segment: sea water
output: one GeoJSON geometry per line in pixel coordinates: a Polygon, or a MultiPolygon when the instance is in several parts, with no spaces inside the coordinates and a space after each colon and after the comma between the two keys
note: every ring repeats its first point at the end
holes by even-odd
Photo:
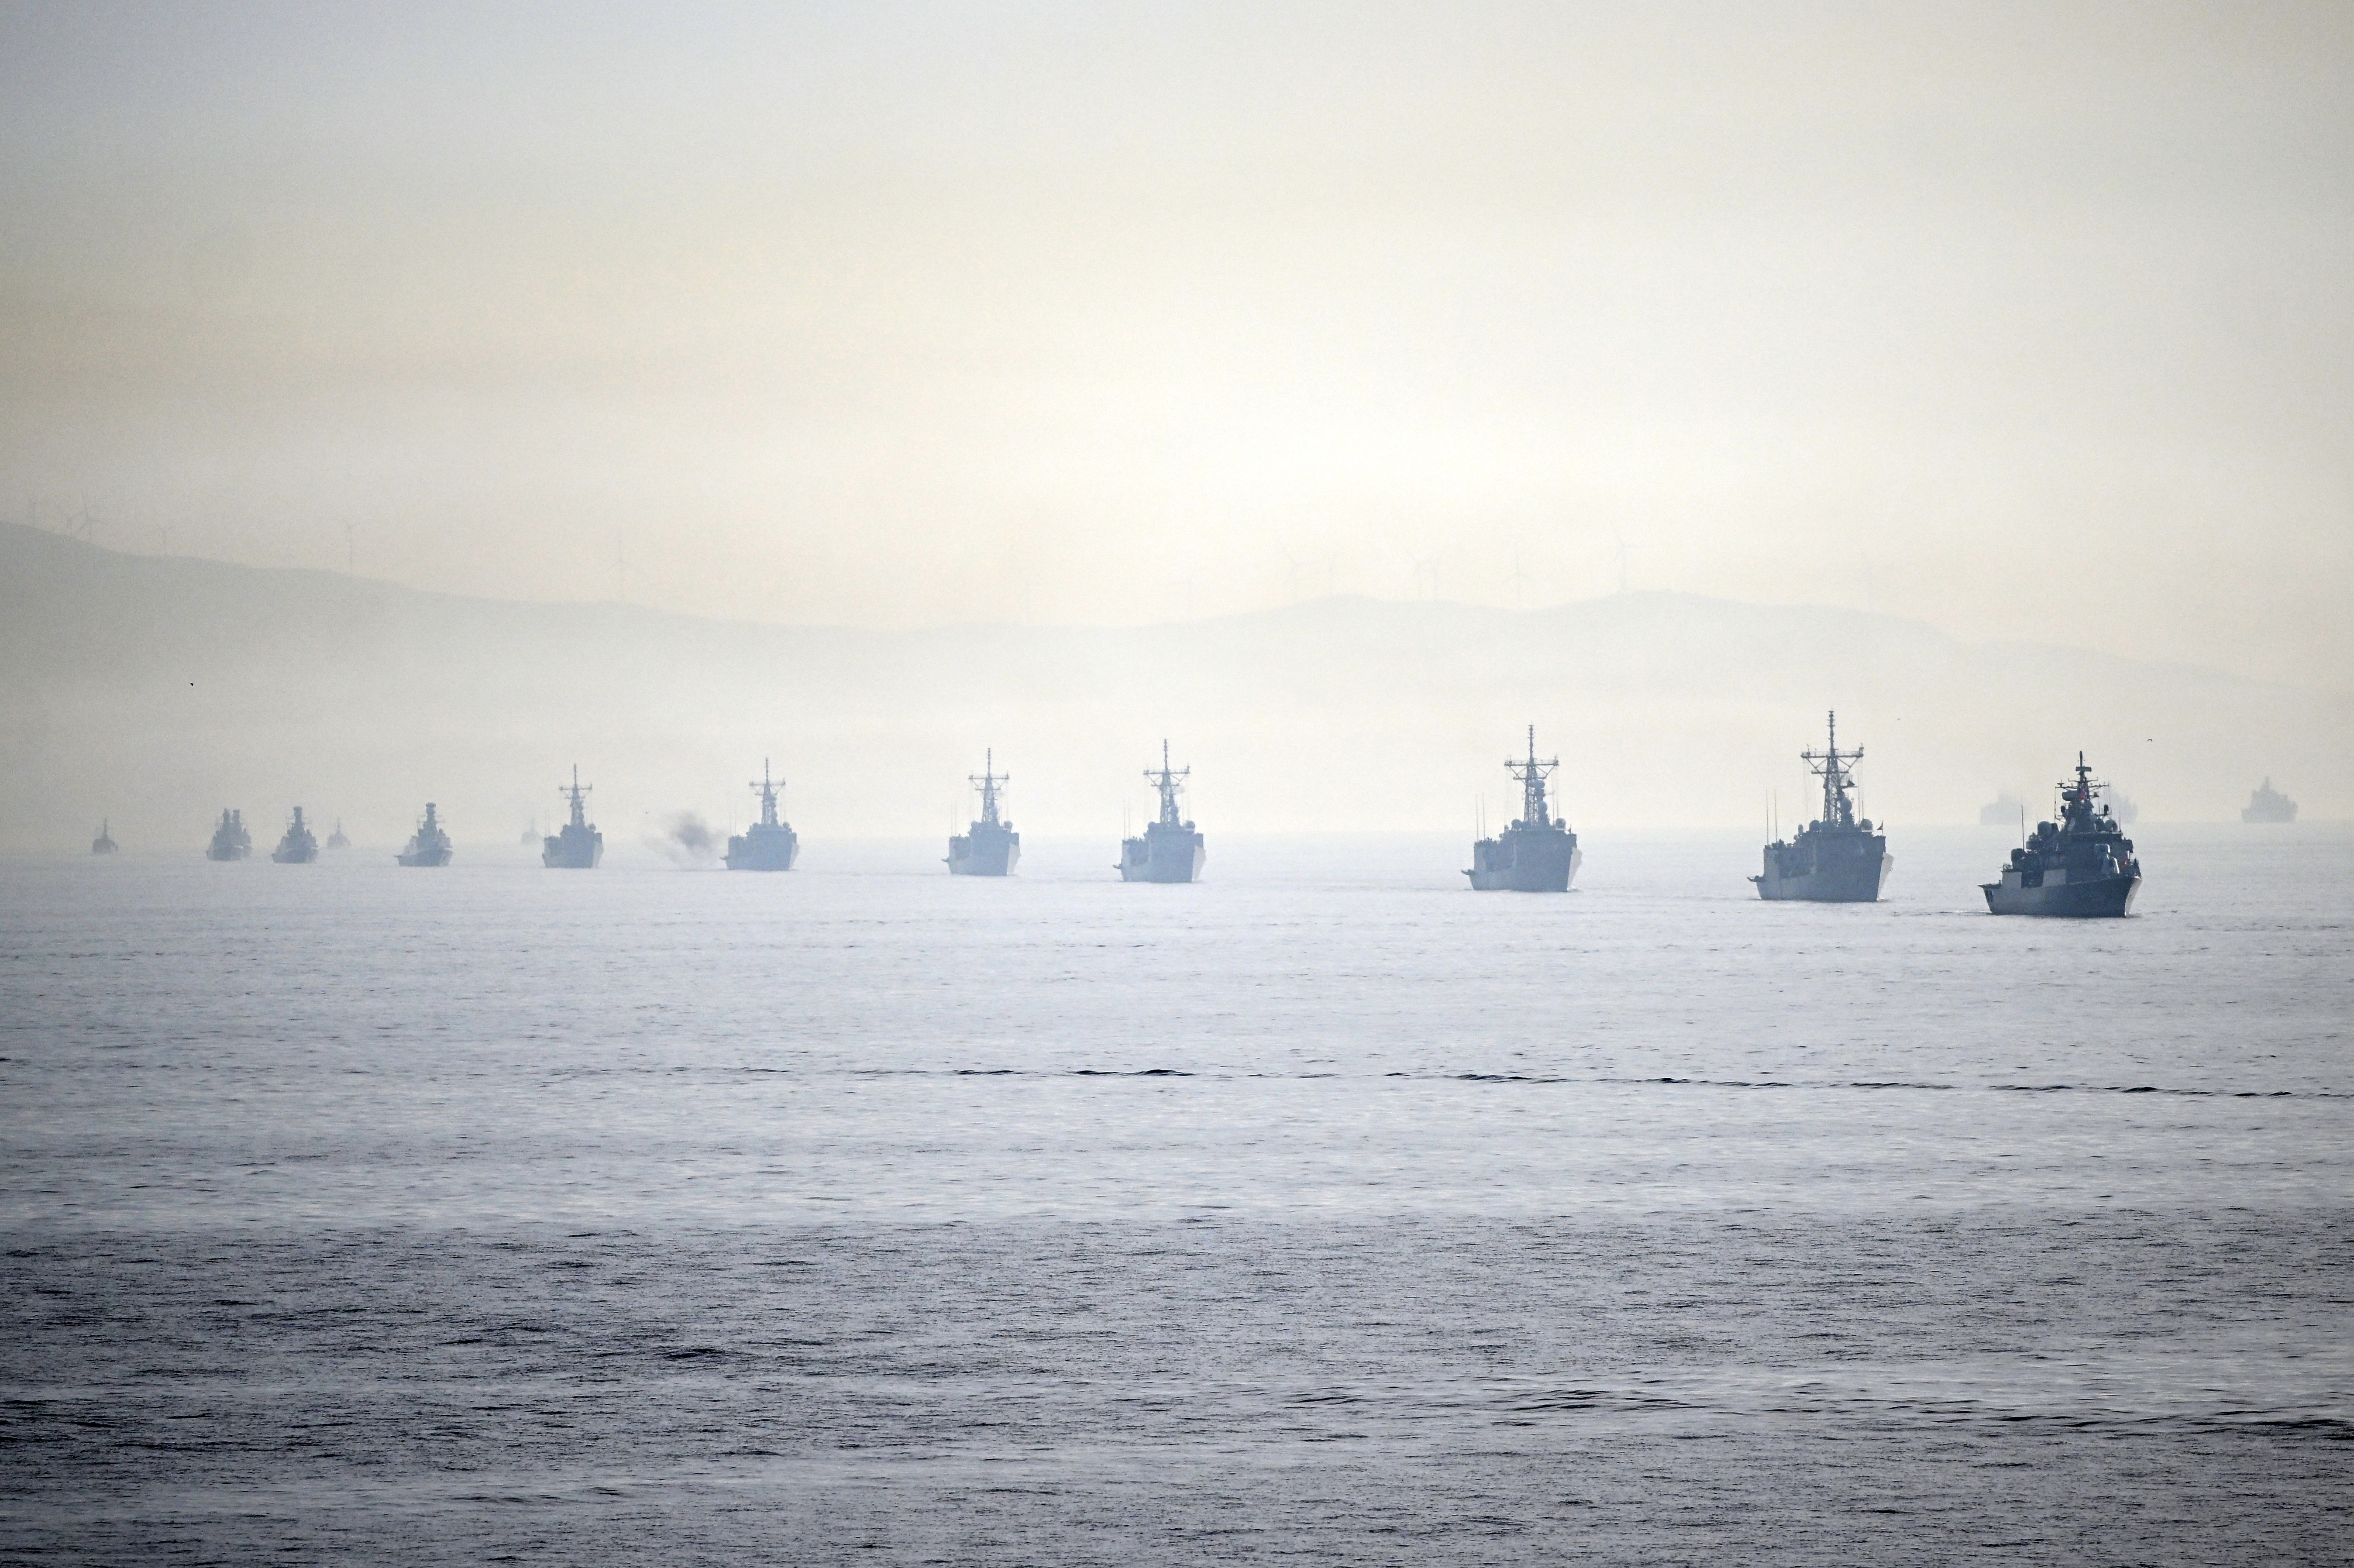
{"type": "Polygon", "coordinates": [[[744,1563],[2269,1563],[2353,1560],[2354,832],[2311,826],[2137,831],[2149,877],[2132,919],[2079,923],[1988,916],[1978,894],[2011,842],[1999,831],[1896,832],[1897,867],[1880,906],[1760,904],[1750,837],[1585,837],[1579,890],[1564,896],[1468,893],[1468,842],[1211,837],[1208,880],[1185,887],[1120,885],[1105,842],[1033,842],[1013,879],[949,878],[937,843],[805,843],[801,869],[780,876],[681,870],[625,844],[596,873],[546,872],[519,846],[464,846],[448,869],[398,869],[387,845],[290,867],[150,851],[0,862],[1,1553],[15,1561],[744,1563]]]}

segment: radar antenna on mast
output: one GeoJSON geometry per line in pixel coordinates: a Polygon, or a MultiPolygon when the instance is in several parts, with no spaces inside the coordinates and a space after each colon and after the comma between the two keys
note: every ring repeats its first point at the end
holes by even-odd
{"type": "Polygon", "coordinates": [[[993,770],[993,748],[985,748],[984,774],[978,776],[969,776],[969,781],[981,787],[981,823],[990,826],[1001,826],[998,806],[998,788],[1010,780],[1010,775],[994,775],[993,770]]]}
{"type": "Polygon", "coordinates": [[[1824,753],[1802,752],[1801,758],[1824,782],[1822,821],[1852,827],[1855,819],[1848,793],[1853,787],[1851,765],[1865,755],[1861,747],[1843,753],[1836,747],[1836,712],[1829,712],[1829,742],[1824,753]]]}
{"type": "Polygon", "coordinates": [[[761,803],[761,826],[773,828],[780,826],[777,807],[777,797],[786,782],[780,779],[770,780],[769,758],[763,757],[763,779],[751,782],[749,786],[759,797],[761,803]]]}
{"type": "Polygon", "coordinates": [[[1507,758],[1505,765],[1514,779],[1522,783],[1524,799],[1522,821],[1532,826],[1548,826],[1551,821],[1546,801],[1545,781],[1559,766],[1559,758],[1541,760],[1535,756],[1532,724],[1528,728],[1528,754],[1525,760],[1507,758]]]}
{"type": "Polygon", "coordinates": [[[1147,769],[1144,775],[1148,780],[1155,783],[1160,794],[1160,823],[1172,827],[1182,827],[1178,804],[1178,795],[1182,787],[1180,781],[1190,776],[1190,766],[1184,769],[1172,769],[1169,761],[1169,743],[1164,737],[1162,768],[1158,770],[1147,769]]]}

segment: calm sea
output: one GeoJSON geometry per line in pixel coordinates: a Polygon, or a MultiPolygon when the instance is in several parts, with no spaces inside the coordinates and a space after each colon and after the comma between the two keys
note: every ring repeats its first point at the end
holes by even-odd
{"type": "Polygon", "coordinates": [[[2315,1563],[2354,1557],[2354,832],[2326,827],[2140,830],[2149,879],[2135,918],[2083,924],[1988,917],[1975,890],[2011,842],[1999,831],[1899,832],[1889,901],[1872,907],[1759,905],[1751,838],[1586,839],[1580,891],[1564,897],[1468,894],[1455,838],[1211,840],[1210,881],[1192,888],[1119,885],[1105,842],[1034,843],[1013,881],[949,879],[937,843],[807,843],[789,876],[686,873],[627,847],[595,874],[542,872],[521,846],[465,846],[446,871],[400,871],[381,845],[302,867],[209,864],[186,847],[0,863],[1,1555],[10,1561],[791,1563],[2315,1563]]]}

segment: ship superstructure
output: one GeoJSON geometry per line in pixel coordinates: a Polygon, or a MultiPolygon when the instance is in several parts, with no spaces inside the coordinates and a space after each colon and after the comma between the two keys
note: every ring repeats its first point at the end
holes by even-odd
{"type": "Polygon", "coordinates": [[[2243,822],[2274,824],[2294,822],[2297,810],[2296,802],[2274,789],[2271,779],[2267,776],[2259,789],[2253,792],[2250,803],[2242,812],[2243,822]]]}
{"type": "Polygon", "coordinates": [[[1523,790],[1522,814],[1496,837],[1479,839],[1474,844],[1473,865],[1466,873],[1475,891],[1566,892],[1583,861],[1577,839],[1564,820],[1552,817],[1545,782],[1559,768],[1559,758],[1540,760],[1535,754],[1532,724],[1528,730],[1528,750],[1524,758],[1507,758],[1504,765],[1523,790]]]}
{"type": "Polygon", "coordinates": [[[1119,867],[1123,881],[1172,884],[1193,883],[1199,875],[1206,860],[1204,836],[1182,815],[1178,799],[1191,768],[1172,769],[1170,765],[1168,742],[1164,739],[1161,768],[1145,770],[1145,778],[1155,784],[1161,800],[1158,819],[1147,825],[1143,835],[1124,839],[1119,867]]]}
{"type": "Polygon", "coordinates": [[[350,841],[345,832],[339,817],[324,846],[329,852],[350,848],[350,841]]]}
{"type": "Polygon", "coordinates": [[[245,860],[251,853],[251,842],[239,810],[225,809],[207,849],[207,858],[217,862],[245,860]]]}
{"type": "Polygon", "coordinates": [[[547,868],[594,869],[600,860],[603,844],[601,833],[585,817],[585,798],[593,787],[579,784],[575,764],[570,785],[559,788],[559,794],[567,798],[569,805],[569,821],[556,833],[543,839],[543,866],[547,868]]]}
{"type": "Polygon", "coordinates": [[[310,863],[316,860],[320,847],[315,836],[305,823],[302,807],[292,807],[292,821],[271,855],[273,862],[280,863],[310,863]]]}
{"type": "Polygon", "coordinates": [[[2060,783],[2061,820],[2039,822],[2026,843],[2014,850],[1998,882],[1981,885],[1991,914],[2083,917],[2118,916],[2127,914],[2142,877],[2133,845],[2107,807],[2098,803],[2097,795],[2107,787],[2094,779],[2081,752],[2073,780],[2060,783]]]}
{"type": "Polygon", "coordinates": [[[798,856],[798,838],[789,822],[780,820],[777,801],[786,781],[770,778],[768,758],[764,758],[762,779],[749,785],[760,801],[760,821],[741,835],[730,836],[724,862],[729,870],[790,871],[798,856]]]}
{"type": "Polygon", "coordinates": [[[1830,902],[1872,902],[1878,900],[1893,861],[1870,819],[1858,819],[1850,795],[1854,787],[1852,765],[1864,756],[1861,747],[1844,753],[1836,745],[1836,713],[1829,714],[1829,738],[1824,752],[1805,751],[1799,756],[1822,781],[1821,814],[1786,842],[1779,840],[1765,847],[1762,874],[1751,878],[1762,899],[1830,902]]]}
{"type": "Polygon", "coordinates": [[[1010,778],[993,773],[993,749],[985,749],[984,774],[968,778],[981,791],[981,817],[972,821],[966,835],[950,837],[947,863],[952,875],[1005,876],[1011,873],[1019,860],[1020,838],[1010,821],[1000,820],[1000,789],[1010,778]]]}
{"type": "Polygon", "coordinates": [[[438,819],[436,803],[428,801],[424,809],[424,814],[408,844],[396,857],[399,865],[413,867],[438,867],[449,864],[453,855],[453,843],[438,819]]]}
{"type": "Polygon", "coordinates": [[[96,854],[111,854],[118,852],[119,846],[111,835],[111,820],[102,820],[101,832],[91,842],[91,853],[96,854]]]}

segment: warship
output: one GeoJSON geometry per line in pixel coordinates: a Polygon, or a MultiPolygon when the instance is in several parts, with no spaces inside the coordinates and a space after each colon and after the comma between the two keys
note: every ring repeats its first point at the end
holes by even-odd
{"type": "Polygon", "coordinates": [[[993,774],[993,750],[985,750],[984,774],[968,778],[981,792],[981,816],[971,823],[966,835],[950,837],[947,863],[952,874],[998,876],[1010,874],[1019,859],[1020,839],[1010,821],[1001,821],[999,811],[999,789],[1010,777],[993,774]]]}
{"type": "Polygon", "coordinates": [[[271,855],[273,862],[280,863],[310,863],[316,860],[319,851],[318,842],[304,821],[302,808],[297,806],[292,809],[292,819],[271,855]]]}
{"type": "Polygon", "coordinates": [[[2080,751],[2073,781],[2060,783],[2061,821],[2039,822],[2026,843],[2014,850],[1998,882],[1981,885],[1992,914],[2080,917],[2120,916],[2127,914],[2142,877],[2132,846],[2107,807],[2096,804],[2096,795],[2106,787],[2094,780],[2080,751]]]}
{"type": "Polygon", "coordinates": [[[593,787],[579,785],[576,764],[570,786],[559,787],[559,794],[566,796],[569,803],[569,821],[556,833],[542,840],[543,865],[547,868],[594,869],[600,860],[603,844],[601,833],[585,819],[584,799],[593,787]]]}
{"type": "Polygon", "coordinates": [[[1124,882],[1185,884],[1196,881],[1205,862],[1204,839],[1192,821],[1181,820],[1178,800],[1182,780],[1190,776],[1190,768],[1173,769],[1170,767],[1168,743],[1164,738],[1162,768],[1145,771],[1144,777],[1156,784],[1161,800],[1158,820],[1148,824],[1142,836],[1124,839],[1119,870],[1124,882]]]}
{"type": "Polygon", "coordinates": [[[2297,807],[2296,801],[2274,790],[2268,776],[2259,789],[2253,793],[2249,805],[2242,812],[2243,821],[2248,823],[2286,823],[2295,821],[2297,807]]]}
{"type": "Polygon", "coordinates": [[[251,852],[251,842],[241,818],[241,811],[225,809],[206,852],[207,858],[217,862],[245,860],[251,852]]]}
{"type": "Polygon", "coordinates": [[[1836,712],[1829,715],[1829,738],[1825,753],[1803,752],[1800,758],[1823,782],[1821,817],[1801,828],[1789,842],[1777,841],[1765,847],[1762,874],[1751,878],[1761,898],[1774,901],[1877,902],[1893,861],[1870,819],[1858,819],[1849,794],[1853,786],[1852,764],[1863,758],[1861,747],[1843,754],[1836,745],[1836,712]]]}
{"type": "Polygon", "coordinates": [[[423,818],[405,849],[397,854],[398,863],[403,866],[438,867],[448,865],[453,854],[452,842],[438,821],[436,803],[429,801],[425,806],[423,818]]]}
{"type": "Polygon", "coordinates": [[[1474,866],[1466,872],[1474,891],[1566,892],[1582,863],[1582,852],[1565,820],[1552,818],[1547,804],[1545,781],[1559,767],[1559,758],[1539,760],[1535,755],[1532,725],[1528,730],[1528,753],[1524,759],[1507,759],[1504,766],[1523,789],[1523,813],[1497,837],[1478,839],[1474,847],[1474,866]]]}
{"type": "Polygon", "coordinates": [[[798,838],[791,827],[779,817],[777,800],[784,780],[770,780],[768,758],[764,758],[763,779],[749,785],[760,799],[761,819],[743,834],[729,837],[724,863],[729,870],[790,871],[798,856],[798,838]]]}
{"type": "Polygon", "coordinates": [[[351,842],[345,833],[339,817],[324,846],[328,851],[336,851],[349,848],[351,842]]]}
{"type": "Polygon", "coordinates": [[[120,846],[111,838],[111,821],[102,820],[101,833],[91,842],[91,853],[96,854],[111,854],[118,852],[120,846]]]}
{"type": "Polygon", "coordinates": [[[1983,826],[2009,827],[2022,819],[2024,808],[2020,799],[2009,790],[2002,790],[1995,800],[1982,807],[1978,814],[1978,825],[1983,826]]]}

